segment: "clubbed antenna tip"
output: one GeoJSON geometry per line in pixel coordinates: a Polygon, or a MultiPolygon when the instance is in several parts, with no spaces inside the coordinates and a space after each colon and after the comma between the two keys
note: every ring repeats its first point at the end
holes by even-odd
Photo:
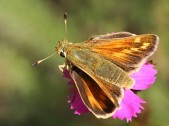
{"type": "Polygon", "coordinates": [[[67,20],[67,13],[64,13],[64,20],[67,20]]]}
{"type": "Polygon", "coordinates": [[[65,30],[65,38],[64,38],[66,41],[67,37],[67,13],[64,13],[63,19],[64,17],[65,30]]]}
{"type": "Polygon", "coordinates": [[[32,65],[32,67],[34,67],[38,65],[39,64],[38,61],[36,63],[35,61],[32,65]]]}
{"type": "Polygon", "coordinates": [[[47,57],[41,60],[39,60],[33,63],[32,66],[33,67],[37,66],[39,64],[49,58],[56,54],[55,51],[54,53],[47,57]]]}

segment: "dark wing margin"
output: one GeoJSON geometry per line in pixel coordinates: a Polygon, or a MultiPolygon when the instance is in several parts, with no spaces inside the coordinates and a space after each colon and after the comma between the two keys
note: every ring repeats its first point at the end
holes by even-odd
{"type": "MultiPolygon", "coordinates": [[[[108,39],[121,38],[127,37],[134,36],[136,35],[129,32],[112,32],[114,33],[110,33],[103,35],[99,35],[93,36],[89,39],[92,40],[108,39]]],[[[85,42],[89,42],[91,41],[87,41],[85,42]]]]}

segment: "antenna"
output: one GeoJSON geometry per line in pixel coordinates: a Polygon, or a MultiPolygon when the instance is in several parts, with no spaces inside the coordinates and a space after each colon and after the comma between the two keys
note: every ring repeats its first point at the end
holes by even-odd
{"type": "Polygon", "coordinates": [[[37,61],[32,64],[32,67],[34,67],[41,63],[42,62],[56,54],[55,51],[54,53],[47,57],[43,59],[37,61]]]}
{"type": "MultiPolygon", "coordinates": [[[[54,53],[43,59],[37,61],[32,64],[32,67],[34,67],[38,65],[42,62],[46,60],[56,54],[55,51],[54,53]]],[[[64,20],[65,30],[65,35],[64,40],[66,40],[67,34],[67,13],[64,13],[64,17],[63,15],[64,20]]]]}
{"type": "Polygon", "coordinates": [[[67,13],[64,13],[64,17],[63,15],[64,19],[65,31],[65,35],[64,39],[66,40],[67,34],[67,13]]]}

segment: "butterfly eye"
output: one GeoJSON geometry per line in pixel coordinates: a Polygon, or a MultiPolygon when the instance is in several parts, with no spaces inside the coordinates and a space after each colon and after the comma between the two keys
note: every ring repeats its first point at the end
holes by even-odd
{"type": "Polygon", "coordinates": [[[60,52],[60,56],[65,58],[66,57],[66,53],[62,51],[60,52]]]}

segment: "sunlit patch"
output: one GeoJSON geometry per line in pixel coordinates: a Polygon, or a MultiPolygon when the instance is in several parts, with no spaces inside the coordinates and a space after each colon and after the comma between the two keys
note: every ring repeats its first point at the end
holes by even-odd
{"type": "Polygon", "coordinates": [[[151,43],[142,43],[144,44],[140,47],[143,49],[146,49],[150,44],[151,43]]]}
{"type": "Polygon", "coordinates": [[[139,48],[130,48],[130,50],[135,51],[139,51],[139,48]]]}
{"type": "Polygon", "coordinates": [[[140,42],[140,37],[136,37],[134,41],[135,42],[141,43],[140,42]]]}

